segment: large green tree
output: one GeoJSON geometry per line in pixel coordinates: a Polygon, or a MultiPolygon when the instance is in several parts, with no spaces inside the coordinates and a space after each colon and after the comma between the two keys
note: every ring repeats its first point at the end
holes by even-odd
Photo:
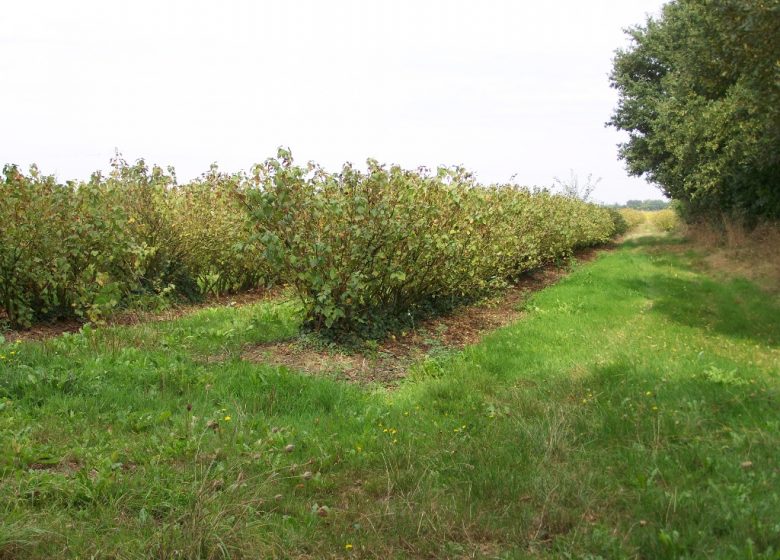
{"type": "Polygon", "coordinates": [[[619,103],[608,124],[629,133],[629,140],[620,146],[620,157],[626,162],[629,172],[658,184],[668,196],[681,202],[691,218],[736,215],[751,221],[763,218],[780,219],[780,0],[675,0],[665,5],[660,16],[627,31],[632,40],[628,48],[617,51],[610,83],[619,91],[619,103]]]}

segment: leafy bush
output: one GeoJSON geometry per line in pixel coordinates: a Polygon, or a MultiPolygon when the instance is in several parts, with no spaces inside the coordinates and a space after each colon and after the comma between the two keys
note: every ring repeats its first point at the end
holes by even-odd
{"type": "Polygon", "coordinates": [[[118,202],[125,217],[126,230],[133,241],[133,248],[128,260],[123,263],[129,277],[134,277],[127,285],[129,295],[170,293],[174,290],[189,299],[194,299],[198,296],[197,283],[184,265],[186,248],[181,229],[176,227],[175,209],[176,181],[172,169],[167,172],[155,165],[150,169],[142,158],[130,165],[118,155],[112,162],[112,171],[105,180],[98,173],[92,178],[117,195],[118,202]]]}
{"type": "Polygon", "coordinates": [[[118,304],[122,264],[131,249],[131,242],[125,231],[124,215],[112,202],[111,192],[95,181],[77,187],[73,184],[60,185],[50,176],[42,176],[34,166],[27,177],[14,166],[5,166],[0,185],[0,221],[5,225],[0,230],[0,303],[14,324],[28,326],[35,320],[49,316],[78,316],[93,319],[103,315],[118,304]]]}
{"type": "Polygon", "coordinates": [[[168,301],[172,296],[195,300],[206,294],[238,291],[270,282],[271,274],[262,257],[262,247],[250,240],[253,226],[242,206],[242,177],[222,175],[215,168],[198,181],[177,187],[173,172],[156,167],[148,168],[142,159],[132,165],[117,157],[107,178],[96,172],[88,182],[59,184],[54,177],[41,175],[35,166],[26,176],[15,166],[5,166],[0,181],[0,270],[0,305],[15,326],[29,326],[38,320],[60,317],[74,317],[93,321],[102,319],[119,306],[142,300],[168,301]]]}
{"type": "Polygon", "coordinates": [[[647,220],[648,212],[630,208],[622,208],[618,211],[627,224],[629,231],[635,229],[647,220]]]}
{"type": "Polygon", "coordinates": [[[680,220],[678,214],[672,209],[666,209],[649,214],[649,220],[654,226],[656,228],[662,231],[667,232],[673,231],[680,226],[680,220]]]}
{"type": "Polygon", "coordinates": [[[295,166],[290,153],[281,150],[278,157],[254,167],[252,174],[223,174],[215,167],[194,182],[178,186],[173,170],[115,158],[108,176],[96,172],[88,182],[61,184],[33,168],[27,176],[11,165],[3,169],[0,215],[4,227],[0,233],[0,304],[15,326],[28,326],[38,320],[63,316],[98,321],[118,307],[148,302],[164,303],[173,298],[197,299],[209,294],[233,292],[267,284],[280,278],[294,286],[305,305],[307,326],[317,330],[375,336],[390,328],[487,293],[545,262],[568,257],[577,248],[603,242],[615,232],[616,222],[610,212],[572,197],[507,185],[481,186],[462,168],[404,170],[369,161],[365,173],[345,164],[340,173],[330,175],[312,163],[305,167],[295,166]]]}
{"type": "Polygon", "coordinates": [[[265,284],[272,278],[273,273],[262,255],[263,248],[253,236],[254,226],[243,206],[245,179],[241,174],[230,175],[222,173],[214,166],[202,178],[185,185],[175,191],[173,199],[173,227],[180,235],[179,241],[182,246],[181,261],[189,277],[195,280],[198,292],[203,294],[210,293],[216,295],[241,291],[265,284]]]}
{"type": "Polygon", "coordinates": [[[630,228],[628,221],[624,217],[622,212],[613,208],[608,208],[608,210],[613,222],[613,230],[615,235],[622,235],[626,233],[630,228]]]}
{"type": "Polygon", "coordinates": [[[293,285],[305,306],[307,327],[337,336],[350,332],[373,337],[398,323],[491,291],[511,278],[550,260],[565,257],[578,247],[604,242],[614,233],[614,223],[608,211],[573,198],[522,189],[512,185],[481,187],[465,170],[441,168],[434,174],[424,169],[413,171],[394,166],[387,168],[370,159],[366,173],[345,164],[340,173],[330,174],[310,162],[306,167],[296,166],[289,151],[280,150],[278,157],[253,168],[252,188],[247,191],[247,203],[255,220],[270,263],[278,269],[281,279],[293,285]]]}

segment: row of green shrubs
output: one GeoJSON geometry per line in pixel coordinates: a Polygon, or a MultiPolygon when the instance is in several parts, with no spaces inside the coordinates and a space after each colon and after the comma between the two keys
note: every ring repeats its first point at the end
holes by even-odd
{"type": "Polygon", "coordinates": [[[483,186],[461,168],[439,168],[435,173],[384,166],[369,160],[366,173],[345,164],[340,173],[330,174],[313,164],[296,166],[289,152],[280,151],[278,156],[254,168],[246,194],[248,206],[259,231],[269,261],[284,282],[294,286],[305,307],[307,326],[335,334],[355,333],[372,338],[417,316],[484,295],[546,262],[567,257],[578,248],[603,243],[624,226],[618,213],[569,197],[521,188],[513,185],[483,186]]]}
{"type": "Polygon", "coordinates": [[[194,182],[177,186],[173,171],[115,159],[108,177],[96,174],[87,182],[62,184],[32,168],[28,175],[11,165],[3,169],[0,197],[0,303],[14,325],[27,326],[45,318],[68,317],[97,321],[123,306],[166,302],[173,298],[196,300],[210,293],[229,293],[278,282],[293,286],[304,305],[307,327],[337,335],[348,333],[372,337],[422,316],[486,294],[544,263],[568,257],[575,249],[604,242],[624,228],[618,213],[569,197],[507,185],[482,186],[462,168],[404,170],[369,161],[367,172],[346,165],[339,173],[328,173],[313,164],[295,165],[289,152],[280,149],[278,156],[254,167],[249,174],[225,175],[214,168],[194,182]]]}
{"type": "Polygon", "coordinates": [[[62,184],[33,168],[25,175],[15,166],[5,165],[0,179],[0,305],[14,326],[28,326],[43,319],[72,317],[96,321],[129,304],[156,307],[174,298],[196,300],[206,294],[233,292],[261,285],[269,280],[271,274],[257,242],[252,240],[253,227],[241,204],[240,190],[245,186],[241,177],[222,174],[215,168],[196,181],[177,187],[173,171],[147,167],[142,160],[132,165],[117,157],[108,176],[94,174],[88,182],[62,184]]]}
{"type": "Polygon", "coordinates": [[[627,225],[627,230],[634,230],[646,222],[649,211],[635,209],[633,208],[620,208],[618,211],[627,225]]]}

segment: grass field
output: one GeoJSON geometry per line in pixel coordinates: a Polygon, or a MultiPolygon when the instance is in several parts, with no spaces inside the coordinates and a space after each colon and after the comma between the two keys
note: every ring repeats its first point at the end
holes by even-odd
{"type": "Polygon", "coordinates": [[[173,321],[94,329],[41,342],[0,345],[0,558],[780,558],[780,300],[749,281],[711,273],[687,244],[671,237],[640,237],[604,254],[525,302],[524,318],[460,352],[443,353],[416,365],[400,387],[365,386],[241,360],[245,345],[294,337],[300,320],[294,304],[279,301],[203,310],[173,321]]]}

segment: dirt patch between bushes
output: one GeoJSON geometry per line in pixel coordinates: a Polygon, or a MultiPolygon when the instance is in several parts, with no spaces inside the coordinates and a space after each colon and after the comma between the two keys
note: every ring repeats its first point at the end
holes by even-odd
{"type": "MultiPolygon", "coordinates": [[[[246,348],[241,357],[248,361],[288,367],[305,373],[317,375],[330,375],[360,383],[378,383],[392,385],[404,377],[412,364],[434,354],[461,349],[480,341],[485,334],[515,321],[522,316],[524,303],[531,294],[553,284],[570,272],[568,268],[550,264],[527,274],[501,294],[473,305],[461,307],[449,314],[424,321],[408,332],[399,333],[381,342],[370,351],[352,352],[312,345],[304,339],[261,344],[246,348]]],[[[241,306],[283,297],[283,288],[275,288],[213,298],[199,304],[181,305],[162,312],[126,312],[111,318],[105,325],[131,325],[146,322],[173,320],[205,308],[224,305],[241,306]]],[[[2,333],[7,341],[48,339],[69,332],[78,332],[84,323],[70,320],[36,325],[27,330],[13,330],[2,333]]],[[[615,244],[581,251],[575,255],[576,262],[587,262],[596,258],[600,252],[615,248],[615,244]]]]}
{"type": "MultiPolygon", "coordinates": [[[[243,306],[281,297],[283,290],[279,288],[253,290],[238,294],[211,297],[200,303],[176,305],[167,310],[160,312],[136,311],[121,312],[108,320],[100,326],[131,325],[142,323],[173,320],[205,308],[229,305],[234,306],[243,306]]],[[[66,333],[78,332],[86,322],[70,319],[37,324],[28,329],[18,330],[0,331],[8,342],[44,340],[66,333]]],[[[0,326],[7,318],[4,311],[0,309],[0,326]]]]}
{"type": "MultiPolygon", "coordinates": [[[[498,296],[470,306],[462,307],[449,314],[424,321],[408,332],[398,333],[379,343],[377,347],[365,352],[349,352],[331,348],[316,347],[304,339],[260,344],[246,348],[241,357],[248,361],[286,367],[312,375],[329,375],[359,383],[376,383],[392,385],[405,377],[411,364],[437,352],[457,350],[480,341],[485,334],[519,319],[523,313],[522,307],[529,295],[553,284],[570,272],[568,268],[549,265],[528,274],[498,296]]],[[[587,262],[596,258],[599,252],[612,247],[583,250],[575,255],[577,262],[587,262]]]]}

